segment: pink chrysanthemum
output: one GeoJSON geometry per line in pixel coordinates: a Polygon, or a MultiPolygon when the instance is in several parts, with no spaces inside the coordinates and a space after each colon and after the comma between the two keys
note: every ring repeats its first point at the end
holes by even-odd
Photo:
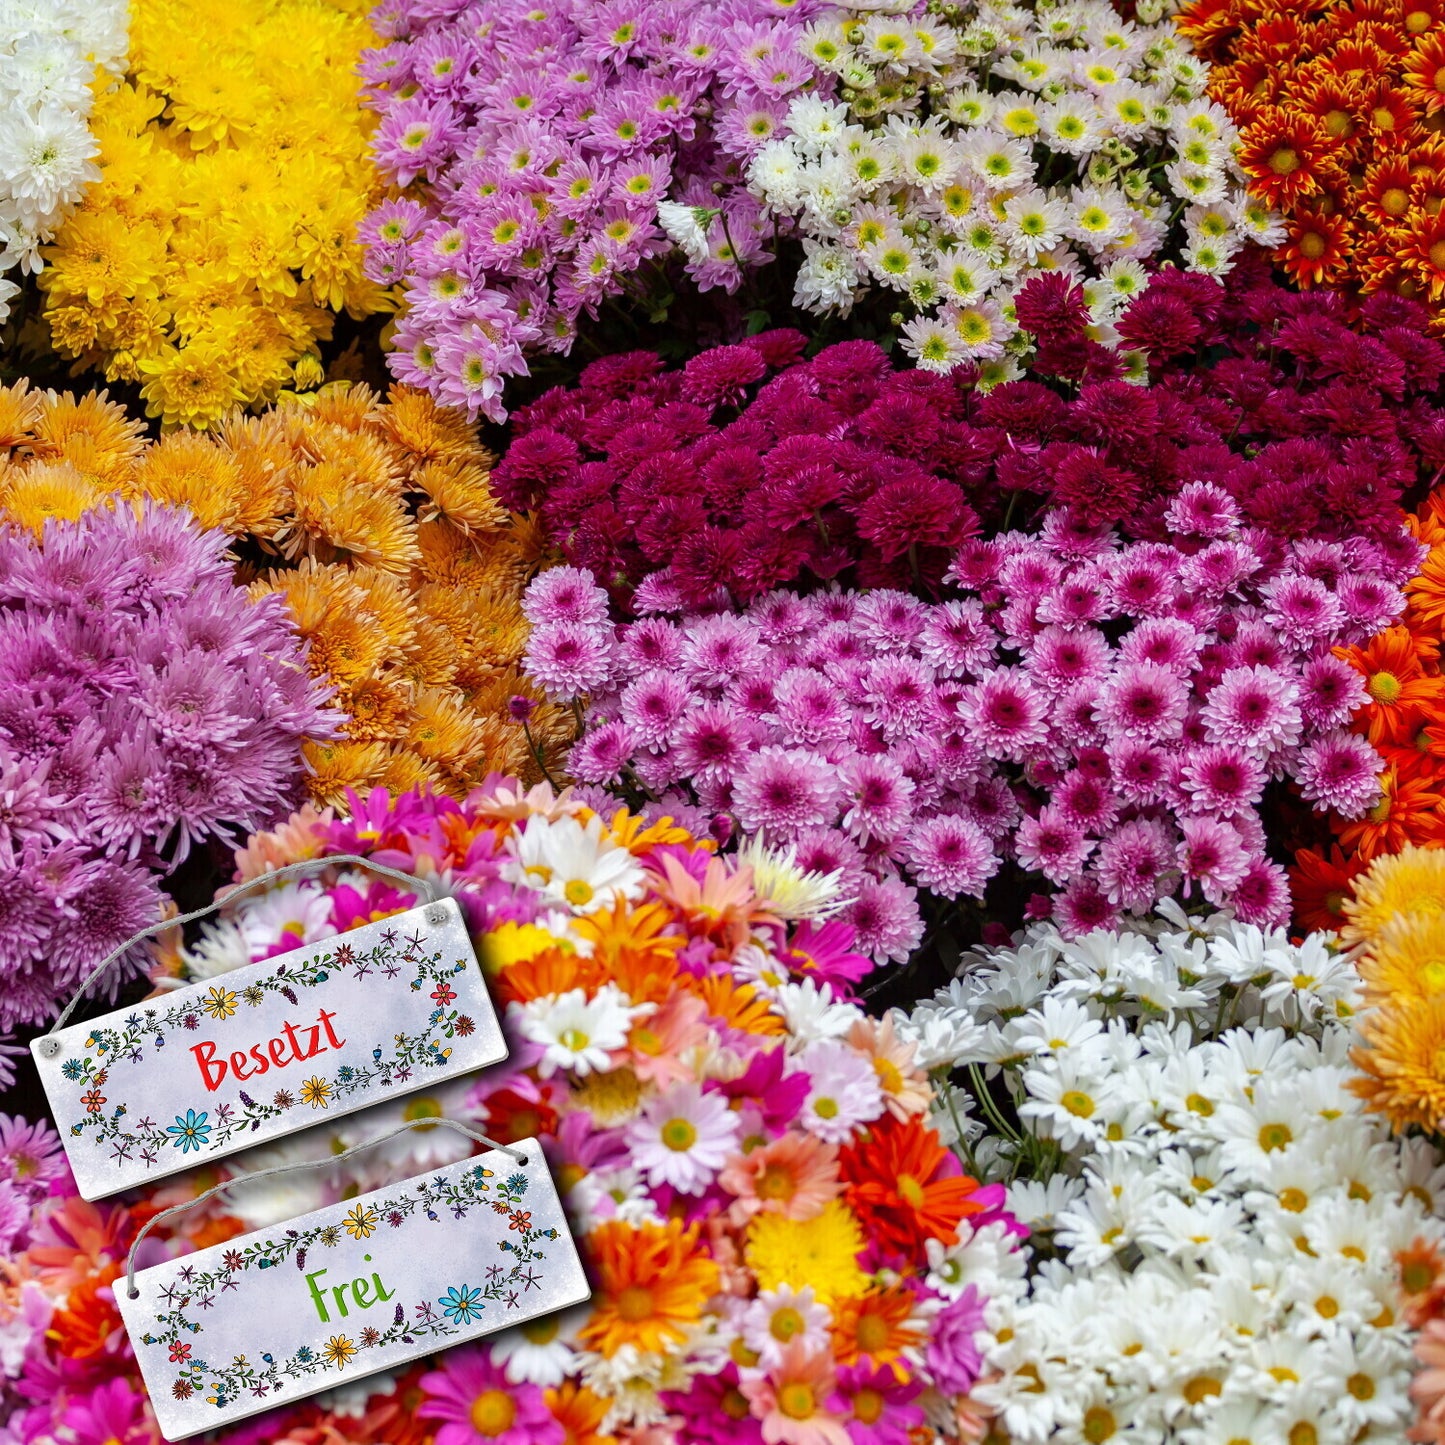
{"type": "Polygon", "coordinates": [[[997,869],[1000,861],[988,836],[976,823],[962,817],[945,815],[920,821],[910,829],[904,845],[912,876],[923,886],[948,898],[965,895],[981,898],[984,885],[997,869]]]}
{"type": "Polygon", "coordinates": [[[815,751],[771,745],[750,756],[735,782],[734,799],[738,822],[747,833],[762,832],[779,839],[789,838],[801,828],[834,821],[839,786],[836,772],[815,751]]]}
{"type": "Polygon", "coordinates": [[[1288,676],[1263,665],[1232,667],[1210,692],[1201,715],[1210,741],[1239,744],[1267,757],[1298,743],[1303,722],[1297,705],[1298,687],[1288,676]]]}

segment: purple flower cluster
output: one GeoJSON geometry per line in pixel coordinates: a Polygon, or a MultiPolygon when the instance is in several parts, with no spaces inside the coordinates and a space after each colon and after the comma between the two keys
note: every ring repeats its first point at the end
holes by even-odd
{"type": "Polygon", "coordinates": [[[614,583],[615,594],[639,613],[745,604],[797,579],[820,579],[908,589],[940,585],[953,549],[980,527],[974,503],[1003,515],[996,488],[988,484],[993,454],[1007,444],[1002,429],[988,434],[966,421],[968,396],[955,380],[923,371],[897,371],[875,341],[843,341],[804,361],[802,334],[782,329],[700,353],[678,371],[665,372],[653,353],[637,352],[604,358],[587,367],[576,390],[555,390],[516,416],[512,446],[492,473],[493,485],[511,508],[535,510],[571,561],[614,583]]]}
{"type": "Polygon", "coordinates": [[[298,801],[301,738],[331,736],[335,725],[278,596],[252,602],[234,582],[224,533],[197,529],[187,513],[148,505],[93,511],[76,523],[47,523],[42,541],[21,530],[0,529],[0,1032],[43,1020],[89,968],[118,943],[160,915],[157,872],[176,865],[200,839],[249,832],[282,817],[298,801]]]}
{"type": "Polygon", "coordinates": [[[378,166],[402,187],[425,178],[429,199],[391,201],[370,215],[362,229],[368,275],[387,286],[404,280],[407,299],[390,358],[396,376],[447,403],[501,421],[504,378],[527,373],[526,348],[569,352],[581,313],[593,316],[606,298],[641,288],[639,269],[680,245],[696,287],[737,289],[744,268],[769,261],[761,209],[740,183],[740,166],[768,140],[787,112],[788,98],[813,79],[795,41],[820,0],[568,0],[536,9],[507,0],[395,0],[372,18],[389,43],[363,57],[370,102],[382,118],[373,143],[378,166]]]}
{"type": "Polygon", "coordinates": [[[539,576],[523,599],[532,628],[525,666],[554,698],[591,697],[585,731],[569,758],[572,775],[587,784],[634,787],[698,829],[761,835],[772,845],[793,845],[801,867],[842,874],[860,946],[879,958],[904,959],[923,933],[915,888],[948,898],[978,897],[1006,859],[1037,878],[1068,934],[1111,925],[1177,891],[1233,908],[1242,920],[1279,925],[1290,913],[1285,871],[1269,858],[1258,806],[1271,779],[1289,779],[1314,807],[1356,817],[1377,801],[1380,758],[1347,724],[1365,698],[1361,678],[1330,649],[1368,638],[1398,615],[1417,549],[1362,540],[1286,542],[1244,522],[1227,492],[1203,481],[1185,486],[1169,511],[1173,543],[1121,541],[1112,530],[1056,510],[1038,533],[966,541],[949,567],[950,596],[931,604],[896,590],[769,593],[746,610],[610,623],[606,595],[585,570],[563,567],[539,576]]]}

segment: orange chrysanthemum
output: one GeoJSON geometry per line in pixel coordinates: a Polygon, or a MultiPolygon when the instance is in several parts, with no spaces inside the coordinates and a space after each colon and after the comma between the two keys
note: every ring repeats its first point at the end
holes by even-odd
{"type": "Polygon", "coordinates": [[[863,1138],[842,1148],[839,1167],[847,1188],[847,1200],[870,1239],[886,1252],[904,1254],[915,1247],[920,1236],[953,1242],[962,1219],[982,1211],[984,1206],[976,1200],[977,1181],[958,1173],[955,1157],[940,1143],[937,1134],[914,1118],[902,1121],[887,1116],[869,1129],[863,1138]]]}
{"type": "Polygon", "coordinates": [[[589,1250],[597,1286],[591,1316],[578,1333],[582,1344],[610,1358],[626,1345],[634,1345],[644,1353],[659,1352],[686,1339],[687,1328],[698,1323],[708,1298],[718,1289],[718,1268],[699,1246],[697,1225],[687,1227],[671,1218],[662,1224],[644,1223],[635,1227],[620,1221],[606,1221],[588,1236],[589,1250]]]}
{"type": "Polygon", "coordinates": [[[1439,222],[1442,200],[1439,119],[1445,112],[1445,5],[1435,0],[1185,0],[1175,24],[1210,66],[1210,96],[1225,106],[1240,129],[1239,161],[1255,198],[1282,212],[1287,234],[1275,257],[1297,285],[1394,292],[1429,303],[1438,327],[1445,325],[1445,231],[1439,222]]]}
{"type": "Polygon", "coordinates": [[[901,1379],[906,1373],[899,1364],[904,1352],[923,1343],[923,1325],[912,1316],[917,1302],[913,1292],[901,1284],[875,1287],[864,1294],[837,1300],[833,1307],[832,1336],[835,1359],[842,1365],[852,1365],[864,1357],[875,1366],[889,1365],[901,1379]]]}
{"type": "Polygon", "coordinates": [[[104,394],[35,393],[25,384],[0,389],[0,519],[38,532],[51,517],[72,518],[122,497],[188,508],[203,526],[220,528],[248,543],[243,575],[255,594],[281,593],[307,643],[310,670],[335,685],[335,702],[348,718],[342,739],[306,749],[312,799],[341,806],[348,790],[434,788],[461,796],[492,770],[536,778],[556,763],[574,735],[572,716],[534,696],[519,671],[529,632],[519,602],[526,583],[547,558],[536,524],[507,514],[490,491],[491,458],[470,423],[423,394],[397,386],[385,400],[365,386],[339,383],[249,417],[230,412],[208,432],[177,431],[147,444],[140,424],[104,394]],[[520,692],[537,703],[525,731],[507,705],[520,692]]]}
{"type": "Polygon", "coordinates": [[[1336,143],[1319,119],[1278,105],[1265,109],[1241,131],[1238,162],[1251,183],[1250,190],[1276,209],[1288,209],[1300,201],[1320,194],[1337,169],[1332,158],[1336,143]]]}
{"type": "Polygon", "coordinates": [[[1302,287],[1333,285],[1345,275],[1351,263],[1352,244],[1348,219],[1339,214],[1329,214],[1322,210],[1301,209],[1286,224],[1287,239],[1277,254],[1284,269],[1292,281],[1302,287]]]}

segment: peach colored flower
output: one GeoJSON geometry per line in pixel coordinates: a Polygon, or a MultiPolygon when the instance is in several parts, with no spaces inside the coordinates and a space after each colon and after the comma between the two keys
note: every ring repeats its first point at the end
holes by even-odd
{"type": "Polygon", "coordinates": [[[891,1017],[880,1019],[862,1019],[853,1024],[847,1040],[856,1049],[869,1055],[880,1086],[886,1109],[899,1120],[925,1113],[933,1097],[933,1091],[924,1072],[914,1064],[915,1045],[898,1038],[891,1017]]]}
{"type": "Polygon", "coordinates": [[[1421,1366],[1410,1384],[1409,1392],[1419,1411],[1416,1422],[1407,1433],[1408,1440],[1426,1445],[1441,1445],[1445,1440],[1445,1320],[1433,1319],[1426,1322],[1415,1342],[1414,1353],[1421,1366]]]}
{"type": "Polygon", "coordinates": [[[788,1134],[728,1161],[719,1176],[722,1186],[736,1196],[730,1212],[735,1223],[742,1224],[759,1212],[774,1212],[794,1221],[804,1221],[817,1217],[828,1203],[841,1193],[837,1147],[810,1136],[788,1134]]]}
{"type": "Polygon", "coordinates": [[[664,1090],[672,1083],[695,1076],[687,1061],[690,1051],[706,1043],[708,1032],[704,1022],[707,1012],[705,1003],[695,995],[679,991],[671,994],[657,1011],[635,1023],[628,1037],[628,1048],[634,1071],[640,1079],[664,1090]]]}
{"type": "Polygon", "coordinates": [[[742,1381],[739,1388],[751,1404],[754,1416],[760,1419],[763,1437],[769,1445],[851,1445],[848,1430],[831,1408],[837,1404],[835,1366],[827,1350],[812,1352],[798,1340],[784,1346],[779,1365],[770,1373],[742,1381]]]}

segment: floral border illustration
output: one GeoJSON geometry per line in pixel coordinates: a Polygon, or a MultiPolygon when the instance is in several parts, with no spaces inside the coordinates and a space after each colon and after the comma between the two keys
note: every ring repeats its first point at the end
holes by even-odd
{"type": "Polygon", "coordinates": [[[541,1288],[542,1276],[533,1266],[547,1257],[539,1242],[558,1238],[559,1230],[534,1228],[530,1211],[521,1208],[529,1185],[526,1176],[515,1172],[494,1185],[496,1172],[474,1163],[455,1179],[439,1173],[377,1203],[357,1202],[338,1223],[318,1224],[226,1250],[218,1268],[202,1271],[184,1263],[160,1293],[168,1307],[152,1317],[156,1328],[140,1336],[140,1344],[167,1348],[170,1362],[180,1367],[171,1384],[171,1395],[180,1402],[198,1397],[223,1410],[247,1394],[261,1399],[282,1388],[285,1382],[333,1369],[339,1373],[364,1354],[391,1344],[456,1335],[481,1316],[487,1305],[501,1300],[504,1313],[517,1309],[528,1290],[541,1288]],[[417,1217],[439,1222],[443,1209],[459,1220],[480,1205],[508,1218],[508,1233],[496,1246],[509,1262],[488,1264],[476,1282],[461,1280],[436,1299],[419,1299],[409,1310],[398,1302],[387,1327],[365,1326],[351,1334],[341,1331],[298,1348],[284,1360],[265,1350],[218,1365],[195,1353],[190,1336],[203,1335],[205,1326],[187,1311],[212,1309],[218,1297],[239,1287],[239,1277],[247,1271],[279,1268],[289,1260],[303,1273],[311,1250],[333,1248],[346,1236],[360,1243],[387,1227],[397,1231],[417,1217]]]}
{"type": "Polygon", "coordinates": [[[147,1007],[128,1014],[122,1028],[95,1028],[84,1043],[96,1054],[66,1060],[59,1072],[77,1088],[83,1116],[68,1129],[73,1138],[90,1133],[97,1148],[109,1142],[116,1163],[139,1158],[149,1169],[157,1166],[170,1148],[199,1155],[227,1146],[238,1137],[304,1104],[317,1112],[363,1089],[407,1082],[415,1071],[445,1066],[452,1051],[443,1042],[475,1033],[475,1019],[451,1006],[458,996],[448,980],[468,969],[468,959],[442,964],[443,950],[423,955],[428,939],[420,932],[405,936],[388,927],[374,948],[359,951],[347,940],[298,964],[279,963],[273,972],[234,990],[216,982],[201,996],[173,1003],[169,1008],[147,1007]],[[127,1104],[119,1103],[106,1110],[105,1088],[117,1064],[140,1064],[164,1048],[169,1034],[198,1027],[203,1014],[222,1021],[277,994],[297,1004],[300,991],[321,986],[338,970],[349,971],[358,980],[375,973],[390,980],[411,971],[410,990],[419,993],[429,983],[434,1006],[422,1031],[395,1033],[391,1053],[377,1047],[366,1064],[342,1063],[330,1074],[315,1073],[293,1089],[277,1089],[267,1101],[238,1088],[239,1105],[226,1100],[204,1110],[184,1105],[169,1124],[146,1116],[129,1123],[127,1104]]]}

